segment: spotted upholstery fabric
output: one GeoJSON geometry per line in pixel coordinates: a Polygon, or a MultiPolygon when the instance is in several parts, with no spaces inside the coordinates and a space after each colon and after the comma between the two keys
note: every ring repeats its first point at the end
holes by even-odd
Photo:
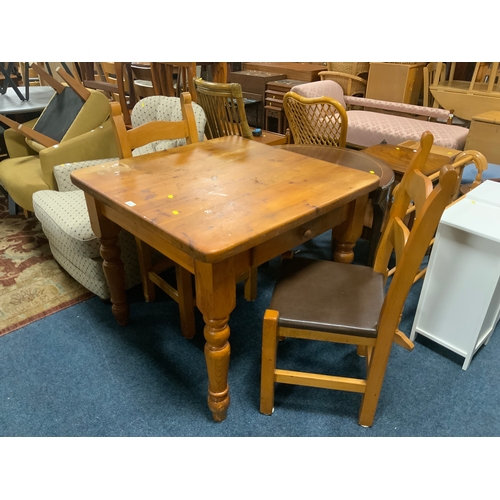
{"type": "MultiPolygon", "coordinates": [[[[182,121],[182,113],[179,98],[162,96],[151,96],[140,100],[134,107],[131,116],[131,122],[133,128],[152,121],[182,121]]],[[[135,156],[160,151],[187,144],[184,138],[176,140],[157,141],[135,149],[132,154],[135,156]]],[[[205,113],[201,106],[193,102],[192,106],[197,126],[199,141],[203,141],[206,121],[205,113]]]]}
{"type": "MultiPolygon", "coordinates": [[[[33,198],[34,213],[40,221],[55,259],[73,278],[102,299],[108,299],[110,295],[102,267],[102,259],[99,252],[100,244],[92,230],[83,191],[76,187],[71,181],[70,174],[75,170],[118,159],[116,157],[96,160],[63,164],[55,167],[54,172],[58,191],[45,190],[34,193],[33,198]]],[[[174,97],[154,96],[142,100],[135,106],[131,116],[133,127],[152,120],[161,120],[174,121],[182,119],[179,99],[174,97]]],[[[135,239],[129,232],[122,230],[119,236],[121,255],[125,270],[126,289],[131,288],[141,282],[135,239]]],[[[159,141],[134,150],[135,155],[153,152],[185,144],[183,140],[177,141],[159,141]]],[[[194,102],[193,107],[200,141],[204,139],[205,117],[203,109],[194,102]]]]}
{"type": "Polygon", "coordinates": [[[434,137],[434,144],[440,146],[459,150],[463,150],[468,132],[467,128],[459,126],[382,113],[373,111],[349,109],[349,106],[361,106],[405,113],[419,113],[425,117],[446,120],[451,112],[447,110],[410,105],[403,103],[396,103],[349,96],[344,96],[342,88],[338,83],[330,80],[312,82],[295,86],[291,90],[305,97],[311,98],[325,96],[332,97],[343,105],[347,110],[348,121],[347,136],[347,144],[363,147],[368,147],[382,143],[397,144],[408,140],[419,141],[423,132],[430,131],[434,137]]]}

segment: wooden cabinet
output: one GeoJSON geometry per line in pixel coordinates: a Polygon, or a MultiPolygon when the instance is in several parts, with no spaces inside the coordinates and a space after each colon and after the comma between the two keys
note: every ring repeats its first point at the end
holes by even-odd
{"type": "Polygon", "coordinates": [[[489,111],[473,116],[471,122],[469,132],[466,139],[465,150],[471,149],[476,150],[484,154],[489,163],[500,164],[500,111],[489,111]]]}
{"type": "Polygon", "coordinates": [[[265,94],[265,119],[264,126],[266,130],[274,130],[281,134],[285,134],[287,126],[287,123],[283,107],[283,96],[295,86],[303,84],[308,82],[289,79],[284,79],[267,83],[265,94]]]}
{"type": "Polygon", "coordinates": [[[229,76],[229,81],[232,83],[239,83],[242,88],[244,98],[249,100],[258,101],[257,126],[261,128],[263,127],[262,119],[263,115],[266,86],[269,81],[279,80],[287,77],[285,74],[254,70],[242,70],[244,71],[231,72],[229,76]]]}
{"type": "Polygon", "coordinates": [[[255,70],[266,71],[286,74],[282,77],[285,78],[294,79],[306,82],[320,81],[319,72],[324,71],[327,69],[326,65],[317,63],[310,63],[306,62],[302,63],[286,63],[280,62],[276,63],[260,62],[243,62],[243,70],[255,70]]]}
{"type": "Polygon", "coordinates": [[[371,62],[369,71],[366,92],[366,97],[372,99],[413,104],[418,104],[419,99],[423,84],[423,69],[426,63],[399,63],[371,62]]]}

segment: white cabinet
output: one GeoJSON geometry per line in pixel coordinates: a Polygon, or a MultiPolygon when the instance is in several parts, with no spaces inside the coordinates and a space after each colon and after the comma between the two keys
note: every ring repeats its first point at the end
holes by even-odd
{"type": "Polygon", "coordinates": [[[429,262],[410,337],[413,341],[420,334],[466,358],[462,368],[467,369],[475,352],[488,341],[500,318],[500,182],[486,181],[461,200],[452,205],[445,210],[439,224],[429,262]]]}

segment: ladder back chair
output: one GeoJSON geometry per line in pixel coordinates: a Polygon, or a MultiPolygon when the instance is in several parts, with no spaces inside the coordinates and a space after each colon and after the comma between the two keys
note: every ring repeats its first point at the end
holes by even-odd
{"type": "Polygon", "coordinates": [[[318,97],[312,98],[304,97],[294,92],[287,92],[283,99],[283,105],[294,143],[299,144],[313,144],[346,147],[346,142],[348,121],[346,112],[344,108],[339,102],[332,98],[326,97],[318,97]]]}
{"type": "MultiPolygon", "coordinates": [[[[195,333],[195,323],[194,310],[195,304],[192,274],[188,271],[164,256],[159,263],[153,263],[150,246],[136,237],[137,247],[143,290],[146,301],[152,301],[155,297],[155,284],[177,302],[179,306],[182,333],[187,338],[192,338],[195,333]],[[176,283],[176,289],[160,276],[164,271],[175,265],[176,283]]],[[[189,93],[182,93],[180,97],[182,116],[182,121],[150,121],[127,131],[119,103],[111,103],[115,134],[119,148],[120,159],[132,157],[134,149],[142,147],[155,141],[185,139],[187,144],[192,144],[199,141],[195,117],[189,93]]]]}
{"type": "MultiPolygon", "coordinates": [[[[284,259],[282,269],[263,321],[260,412],[269,415],[273,412],[276,382],[360,393],[362,398],[358,421],[360,425],[370,427],[373,422],[393,342],[411,351],[413,344],[398,328],[405,301],[415,276],[444,210],[451,200],[458,178],[457,171],[447,166],[443,167],[439,184],[433,190],[431,181],[415,168],[415,162],[405,175],[408,179],[399,189],[387,224],[381,238],[373,268],[364,266],[301,258],[284,259]],[[305,371],[278,369],[276,365],[278,341],[286,337],[355,345],[359,355],[364,356],[366,363],[366,375],[333,376],[305,371]],[[411,199],[416,200],[421,207],[410,231],[395,213],[411,199]],[[394,251],[398,263],[396,272],[392,278],[386,294],[385,290],[388,262],[394,251]]],[[[432,139],[423,137],[417,154],[430,150],[432,139]]]]}
{"type": "Polygon", "coordinates": [[[194,84],[198,98],[198,102],[203,108],[207,117],[206,135],[208,139],[212,139],[226,136],[237,135],[244,137],[248,139],[253,139],[252,132],[247,120],[244,103],[241,85],[238,83],[217,83],[204,81],[200,78],[196,78],[194,84]]]}

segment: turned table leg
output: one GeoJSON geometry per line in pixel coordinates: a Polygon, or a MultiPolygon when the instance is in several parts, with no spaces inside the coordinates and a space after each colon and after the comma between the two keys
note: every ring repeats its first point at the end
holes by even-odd
{"type": "Polygon", "coordinates": [[[354,259],[354,248],[358,239],[361,237],[363,226],[365,213],[369,195],[365,195],[350,203],[348,210],[348,217],[346,221],[332,230],[332,238],[333,260],[337,262],[346,263],[351,263],[354,259]]]}
{"type": "Polygon", "coordinates": [[[208,405],[215,421],[223,421],[226,417],[230,400],[228,382],[228,376],[230,353],[230,346],[229,341],[230,329],[228,323],[230,313],[236,305],[236,296],[235,275],[232,260],[228,260],[214,264],[195,262],[196,289],[197,305],[202,313],[205,322],[204,333],[206,343],[204,348],[208,377],[208,405]]]}
{"type": "Polygon", "coordinates": [[[92,229],[96,235],[101,245],[100,252],[103,262],[103,269],[108,286],[110,290],[110,297],[112,304],[112,312],[119,325],[123,326],[127,324],[129,315],[129,306],[126,295],[124,266],[120,256],[120,248],[118,244],[118,235],[121,229],[118,225],[113,222],[102,215],[99,204],[93,197],[85,193],[92,229]]]}

